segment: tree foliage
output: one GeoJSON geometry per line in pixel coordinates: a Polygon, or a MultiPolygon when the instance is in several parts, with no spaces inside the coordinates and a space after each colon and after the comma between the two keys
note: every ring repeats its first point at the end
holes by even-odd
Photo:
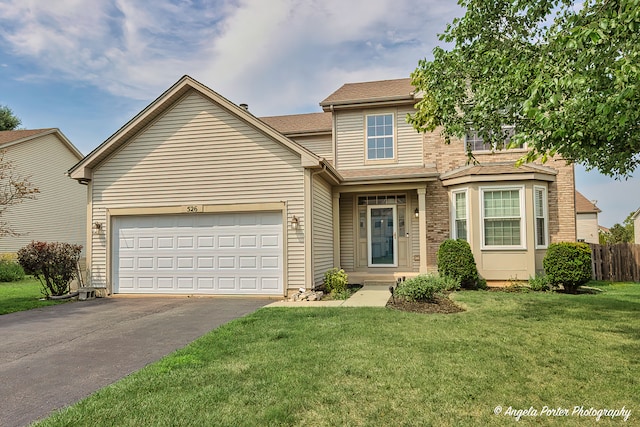
{"type": "Polygon", "coordinates": [[[7,222],[2,220],[2,214],[12,206],[19,204],[27,200],[36,198],[36,195],[40,190],[31,183],[30,178],[21,176],[15,169],[11,161],[5,160],[5,151],[1,149],[0,154],[0,237],[5,236],[14,236],[20,234],[7,222]]]}
{"type": "Polygon", "coordinates": [[[503,140],[501,126],[515,125],[515,134],[508,143],[514,147],[526,141],[529,150],[519,163],[540,159],[545,160],[551,155],[560,154],[566,160],[584,164],[588,169],[595,168],[608,176],[628,177],[640,162],[640,14],[640,0],[458,0],[459,4],[466,9],[465,15],[449,24],[440,39],[455,46],[448,51],[438,47],[433,50],[433,61],[421,60],[412,75],[413,85],[424,94],[417,106],[417,111],[407,119],[420,131],[433,131],[439,126],[447,143],[454,137],[462,137],[473,128],[485,141],[502,148],[503,140]]]}
{"type": "Polygon", "coordinates": [[[629,243],[634,243],[634,229],[633,216],[635,212],[631,212],[623,222],[623,224],[616,223],[609,229],[609,233],[603,235],[603,239],[605,244],[629,243]]]}
{"type": "Polygon", "coordinates": [[[0,131],[13,130],[17,128],[21,124],[21,120],[16,116],[15,116],[13,112],[9,107],[5,106],[0,106],[0,131]]]}

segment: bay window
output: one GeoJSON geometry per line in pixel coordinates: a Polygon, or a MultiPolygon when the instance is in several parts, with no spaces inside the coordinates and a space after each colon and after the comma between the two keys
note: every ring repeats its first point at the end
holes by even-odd
{"type": "Polygon", "coordinates": [[[453,216],[452,221],[452,238],[457,239],[462,239],[468,242],[468,216],[467,189],[459,191],[452,192],[452,200],[453,204],[452,209],[453,216]]]}

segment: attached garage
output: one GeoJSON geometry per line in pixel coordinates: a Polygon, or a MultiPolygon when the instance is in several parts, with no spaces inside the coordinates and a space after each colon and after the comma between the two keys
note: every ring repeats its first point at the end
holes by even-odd
{"type": "Polygon", "coordinates": [[[284,291],[283,262],[284,257],[283,240],[283,212],[210,213],[161,215],[116,216],[112,218],[113,264],[114,293],[131,294],[147,293],[158,294],[213,294],[282,295],[284,291]]]}
{"type": "Polygon", "coordinates": [[[317,269],[326,269],[333,256],[330,227],[332,207],[323,207],[324,216],[320,220],[312,216],[313,204],[332,202],[331,196],[313,201],[313,190],[318,187],[313,181],[339,182],[339,176],[329,163],[270,127],[246,110],[189,77],[185,76],[68,171],[70,176],[88,187],[87,215],[89,224],[87,246],[88,284],[106,294],[237,295],[283,296],[290,290],[314,285],[314,255],[318,255],[317,269]],[[313,247],[314,221],[317,233],[327,234],[313,247]]]}

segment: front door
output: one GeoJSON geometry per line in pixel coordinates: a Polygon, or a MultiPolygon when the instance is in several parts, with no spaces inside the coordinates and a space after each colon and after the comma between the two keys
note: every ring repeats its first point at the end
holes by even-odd
{"type": "Polygon", "coordinates": [[[368,206],[368,217],[369,267],[397,267],[397,216],[396,205],[377,205],[375,206],[368,206]]]}

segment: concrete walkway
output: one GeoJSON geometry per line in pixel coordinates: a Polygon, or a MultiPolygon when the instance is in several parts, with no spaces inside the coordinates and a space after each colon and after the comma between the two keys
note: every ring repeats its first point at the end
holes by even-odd
{"type": "Polygon", "coordinates": [[[280,301],[269,304],[265,307],[385,307],[391,296],[389,289],[389,285],[370,284],[364,286],[350,297],[348,300],[313,301],[298,301],[294,302],[286,301],[280,301]]]}

